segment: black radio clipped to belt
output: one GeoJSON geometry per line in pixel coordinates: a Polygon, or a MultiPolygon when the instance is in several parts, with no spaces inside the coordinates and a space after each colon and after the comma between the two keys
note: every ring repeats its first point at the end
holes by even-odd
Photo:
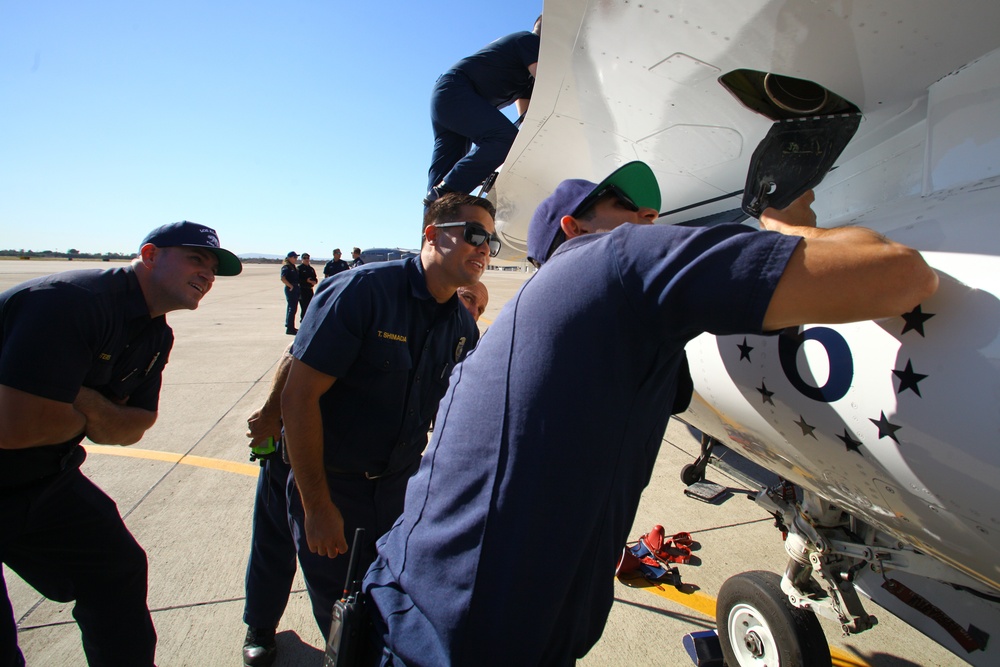
{"type": "Polygon", "coordinates": [[[366,596],[361,590],[361,576],[358,571],[365,530],[359,527],[355,532],[351,549],[343,597],[333,604],[331,627],[328,636],[323,667],[360,667],[366,664],[366,656],[369,652],[370,639],[367,634],[370,623],[366,596]]]}

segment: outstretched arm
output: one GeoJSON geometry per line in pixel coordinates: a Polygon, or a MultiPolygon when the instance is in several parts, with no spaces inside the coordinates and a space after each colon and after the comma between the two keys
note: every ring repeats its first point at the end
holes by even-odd
{"type": "Polygon", "coordinates": [[[803,240],[794,251],[776,288],[764,318],[763,329],[772,330],[808,323],[840,323],[896,316],[907,312],[935,293],[939,278],[917,250],[892,241],[873,231],[862,227],[816,228],[816,218],[810,207],[814,199],[813,191],[808,191],[784,210],[766,209],[760,217],[761,228],[789,235],[802,236],[803,240]]]}

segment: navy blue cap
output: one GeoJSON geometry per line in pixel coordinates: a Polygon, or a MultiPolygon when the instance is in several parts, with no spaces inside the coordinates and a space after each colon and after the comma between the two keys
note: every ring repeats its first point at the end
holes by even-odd
{"type": "Polygon", "coordinates": [[[148,243],[160,248],[173,247],[195,247],[204,248],[214,253],[218,259],[217,275],[224,276],[234,276],[240,274],[242,270],[242,264],[236,255],[231,252],[220,247],[217,233],[214,229],[188,221],[182,221],[164,225],[153,230],[141,241],[140,248],[148,243]]]}
{"type": "Polygon", "coordinates": [[[661,195],[655,176],[649,166],[639,161],[633,161],[622,166],[598,184],[582,179],[570,179],[562,181],[553,193],[538,206],[529,225],[528,236],[528,259],[541,265],[547,260],[551,246],[561,226],[561,219],[565,216],[577,216],[595,203],[598,195],[610,185],[615,186],[627,195],[640,207],[659,210],[661,203],[661,195]]]}

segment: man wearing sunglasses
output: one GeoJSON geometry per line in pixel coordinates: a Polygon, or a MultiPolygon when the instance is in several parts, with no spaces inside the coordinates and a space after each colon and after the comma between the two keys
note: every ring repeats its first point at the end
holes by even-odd
{"type": "Polygon", "coordinates": [[[374,605],[376,632],[387,649],[381,665],[572,665],[599,640],[613,601],[613,574],[677,398],[684,344],[701,334],[761,333],[799,324],[859,321],[905,313],[937,290],[937,276],[917,252],[861,227],[817,229],[810,191],[781,211],[767,209],[761,217],[762,232],[738,223],[695,228],[651,224],[662,201],[654,175],[644,163],[625,164],[601,183],[566,180],[537,208],[528,231],[528,254],[541,268],[503,310],[474,354],[458,368],[436,419],[434,436],[417,474],[409,481],[404,514],[379,544],[379,555],[362,585],[374,605]],[[571,539],[553,568],[539,566],[538,547],[571,539]]]}
{"type": "MultiPolygon", "coordinates": [[[[367,541],[360,548],[362,572],[374,558],[374,540],[389,528],[400,513],[407,480],[417,468],[431,420],[448,384],[451,370],[476,345],[479,335],[475,323],[456,295],[457,288],[477,283],[499,246],[494,235],[494,207],[485,199],[454,192],[433,203],[425,214],[424,242],[419,255],[405,260],[374,263],[337,274],[321,283],[290,352],[279,367],[272,395],[254,416],[253,437],[280,436],[283,418],[284,440],[293,472],[286,499],[292,534],[317,621],[324,635],[329,631],[332,605],[343,593],[348,562],[348,540],[359,526],[365,528],[367,541]]],[[[256,643],[244,648],[246,664],[270,664],[274,659],[273,631],[284,604],[269,619],[245,617],[256,643]]],[[[261,517],[281,514],[283,506],[256,510],[261,517]]]]}

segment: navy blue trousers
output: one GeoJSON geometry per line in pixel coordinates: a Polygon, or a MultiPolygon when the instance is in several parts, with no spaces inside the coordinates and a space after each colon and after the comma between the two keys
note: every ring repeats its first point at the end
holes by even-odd
{"type": "MultiPolygon", "coordinates": [[[[84,650],[90,667],[122,666],[145,667],[154,665],[156,635],[147,605],[147,562],[145,553],[125,526],[114,502],[77,469],[73,468],[21,489],[0,491],[0,555],[1,561],[45,597],[58,602],[76,602],[72,612],[81,632],[84,650]]],[[[24,665],[23,659],[16,643],[16,623],[4,586],[4,608],[0,608],[0,663],[3,667],[24,665]]]]}
{"type": "Polygon", "coordinates": [[[286,497],[286,489],[290,468],[281,458],[280,448],[276,456],[265,461],[260,471],[256,490],[251,548],[245,579],[246,598],[243,619],[248,626],[259,628],[276,628],[286,608],[296,569],[296,550],[289,527],[286,497]]]}
{"type": "MultiPolygon", "coordinates": [[[[407,481],[416,471],[419,464],[418,460],[405,470],[379,479],[369,480],[360,475],[342,475],[327,473],[327,479],[332,499],[344,518],[346,538],[350,549],[356,527],[365,527],[365,539],[362,549],[358,573],[360,579],[376,557],[375,541],[389,530],[402,512],[407,481]]],[[[288,506],[292,535],[295,542],[302,571],[310,597],[314,617],[325,639],[329,636],[333,603],[341,597],[344,591],[350,554],[342,554],[333,559],[313,553],[309,550],[304,527],[304,510],[292,473],[288,486],[288,506]]]]}
{"type": "Polygon", "coordinates": [[[295,316],[297,311],[299,299],[299,287],[291,289],[285,286],[284,291],[287,305],[285,323],[286,329],[295,329],[295,316]]]}
{"type": "Polygon", "coordinates": [[[312,288],[305,289],[300,286],[300,293],[299,297],[300,309],[300,322],[304,318],[307,309],[314,295],[314,292],[312,288]]]}
{"type": "Polygon", "coordinates": [[[450,72],[439,77],[432,93],[431,102],[431,118],[434,137],[434,145],[428,177],[428,191],[442,181],[454,191],[469,193],[479,185],[503,163],[517,135],[518,129],[505,115],[477,93],[466,75],[450,72]]]}

